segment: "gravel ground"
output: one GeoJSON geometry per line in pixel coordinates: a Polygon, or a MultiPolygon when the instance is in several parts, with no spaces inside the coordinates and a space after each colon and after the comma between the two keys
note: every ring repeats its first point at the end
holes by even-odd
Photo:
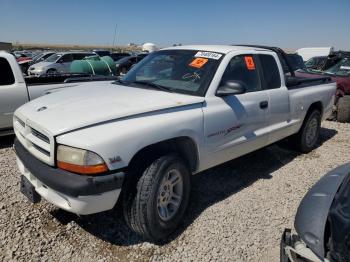
{"type": "Polygon", "coordinates": [[[183,224],[171,239],[165,241],[164,245],[155,245],[144,241],[132,233],[125,225],[118,210],[84,217],[78,217],[58,209],[44,201],[35,205],[30,204],[19,192],[19,174],[16,167],[14,153],[11,148],[13,137],[0,139],[0,261],[39,261],[63,261],[67,260],[82,261],[205,261],[213,260],[224,261],[278,261],[280,236],[285,227],[292,227],[297,206],[305,193],[321,176],[339,165],[350,161],[350,145],[349,141],[350,125],[324,121],[319,147],[307,155],[301,155],[282,146],[274,145],[194,176],[191,203],[183,224]]]}

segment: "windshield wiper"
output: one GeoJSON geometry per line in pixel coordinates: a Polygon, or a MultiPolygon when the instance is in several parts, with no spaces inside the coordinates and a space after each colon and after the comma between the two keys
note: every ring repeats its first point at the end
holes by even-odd
{"type": "Polygon", "coordinates": [[[140,84],[146,86],[151,87],[158,90],[169,92],[174,92],[173,89],[160,85],[156,84],[152,82],[142,81],[133,81],[128,83],[140,84]]]}

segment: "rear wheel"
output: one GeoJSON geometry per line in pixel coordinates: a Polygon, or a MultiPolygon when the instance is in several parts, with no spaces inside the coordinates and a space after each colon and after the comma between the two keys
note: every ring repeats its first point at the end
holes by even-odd
{"type": "Polygon", "coordinates": [[[136,181],[129,183],[123,195],[123,207],[125,220],[131,229],[142,236],[150,240],[157,242],[169,236],[177,227],[182,220],[185,211],[189,201],[190,191],[190,173],[187,167],[181,159],[174,155],[168,155],[159,158],[146,168],[141,177],[136,181]]]}
{"type": "Polygon", "coordinates": [[[307,114],[305,118],[301,128],[298,133],[294,135],[293,140],[294,144],[298,150],[304,153],[307,153],[314,149],[318,140],[319,136],[320,129],[321,123],[321,113],[317,110],[313,110],[307,114]]]}
{"type": "Polygon", "coordinates": [[[348,95],[339,98],[337,106],[337,121],[344,123],[350,123],[350,95],[348,95]]]}

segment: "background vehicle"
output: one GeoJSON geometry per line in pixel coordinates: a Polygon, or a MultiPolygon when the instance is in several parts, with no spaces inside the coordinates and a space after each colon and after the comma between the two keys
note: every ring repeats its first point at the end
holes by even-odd
{"type": "Polygon", "coordinates": [[[29,67],[28,71],[28,75],[32,75],[39,76],[45,74],[65,73],[69,73],[70,66],[73,60],[80,60],[88,56],[92,56],[96,55],[95,53],[81,52],[61,52],[52,55],[45,60],[29,67]]]}
{"type": "Polygon", "coordinates": [[[120,52],[118,53],[111,53],[110,56],[115,62],[125,57],[128,57],[132,55],[129,53],[120,52]]]}
{"type": "Polygon", "coordinates": [[[350,164],[346,164],[331,171],[318,181],[308,192],[304,197],[299,206],[295,219],[295,227],[297,234],[292,234],[290,229],[285,230],[282,237],[280,253],[281,257],[281,262],[289,262],[310,261],[314,262],[329,261],[350,261],[350,255],[349,243],[350,235],[350,164]]]}
{"type": "Polygon", "coordinates": [[[300,70],[298,70],[297,74],[304,77],[315,77],[315,75],[326,76],[332,77],[330,78],[337,83],[337,89],[335,102],[333,112],[332,118],[340,122],[350,122],[350,52],[338,51],[327,57],[318,68],[307,68],[300,70]]]}
{"type": "Polygon", "coordinates": [[[95,49],[94,51],[93,49],[93,53],[94,53],[100,56],[101,57],[105,56],[109,56],[111,55],[110,51],[106,50],[99,50],[95,49]]]}
{"type": "Polygon", "coordinates": [[[45,60],[45,59],[54,54],[56,53],[54,52],[51,51],[47,52],[43,52],[36,55],[31,59],[34,60],[30,63],[31,65],[45,60]]]}
{"type": "Polygon", "coordinates": [[[308,61],[310,58],[318,56],[327,56],[331,54],[334,50],[334,48],[332,47],[311,47],[307,48],[301,48],[297,50],[296,51],[297,54],[301,56],[302,56],[304,61],[308,61]]]}
{"type": "Polygon", "coordinates": [[[26,54],[17,52],[15,52],[10,54],[13,54],[15,56],[16,60],[20,66],[21,69],[24,74],[27,74],[27,71],[29,67],[33,60],[31,56],[27,53],[26,54]]]}
{"type": "Polygon", "coordinates": [[[305,64],[306,68],[316,70],[321,70],[324,66],[327,60],[327,56],[315,56],[317,57],[313,57],[306,61],[305,64]]]}
{"type": "Polygon", "coordinates": [[[117,61],[116,62],[117,74],[122,75],[126,74],[131,68],[131,67],[139,62],[149,54],[143,53],[140,54],[132,55],[131,56],[127,56],[117,61]]]}
{"type": "Polygon", "coordinates": [[[19,106],[31,100],[40,96],[61,90],[64,88],[78,86],[80,82],[110,80],[117,79],[115,78],[92,77],[88,75],[71,74],[42,77],[32,77],[24,78],[18,64],[13,56],[6,52],[0,51],[0,131],[0,136],[13,133],[12,127],[13,113],[19,106]]]}
{"type": "Polygon", "coordinates": [[[15,145],[19,169],[22,174],[22,192],[34,202],[39,201],[41,196],[58,207],[77,214],[90,214],[112,209],[120,196],[126,222],[137,233],[156,242],[168,236],[181,222],[188,203],[191,188],[190,175],[223,163],[288,137],[293,141],[293,146],[305,153],[309,152],[315,147],[319,134],[321,121],[331,112],[336,87],[329,77],[307,78],[296,77],[283,51],[277,48],[250,46],[204,46],[183,46],[165,49],[150,54],[134,67],[120,80],[113,83],[91,83],[39,98],[20,107],[14,114],[14,129],[18,140],[15,145]],[[281,60],[290,70],[285,76],[281,60]]]}

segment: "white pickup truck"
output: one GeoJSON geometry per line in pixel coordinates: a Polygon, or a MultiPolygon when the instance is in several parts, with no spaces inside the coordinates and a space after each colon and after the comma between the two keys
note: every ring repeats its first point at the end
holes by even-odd
{"type": "Polygon", "coordinates": [[[13,113],[17,108],[25,103],[38,97],[49,93],[58,91],[64,88],[80,85],[78,82],[91,81],[100,81],[107,80],[109,77],[93,77],[76,74],[57,75],[53,75],[46,77],[32,77],[24,78],[21,70],[14,56],[11,54],[4,51],[0,51],[0,136],[11,134],[13,133],[12,125],[13,113]]]}
{"type": "Polygon", "coordinates": [[[168,236],[178,225],[182,219],[189,200],[191,185],[191,175],[233,159],[292,135],[295,147],[306,153],[313,149],[318,139],[321,121],[331,113],[336,86],[329,78],[305,79],[295,77],[293,71],[286,74],[283,69],[289,67],[288,62],[282,61],[286,55],[277,49],[248,46],[211,46],[199,45],[168,48],[152,53],[138,64],[119,81],[107,83],[90,83],[39,98],[22,106],[15,112],[13,125],[17,137],[14,147],[21,176],[21,191],[34,203],[39,201],[41,197],[63,209],[81,215],[90,214],[112,209],[120,196],[126,222],[134,231],[148,239],[158,241],[168,236]]]}

